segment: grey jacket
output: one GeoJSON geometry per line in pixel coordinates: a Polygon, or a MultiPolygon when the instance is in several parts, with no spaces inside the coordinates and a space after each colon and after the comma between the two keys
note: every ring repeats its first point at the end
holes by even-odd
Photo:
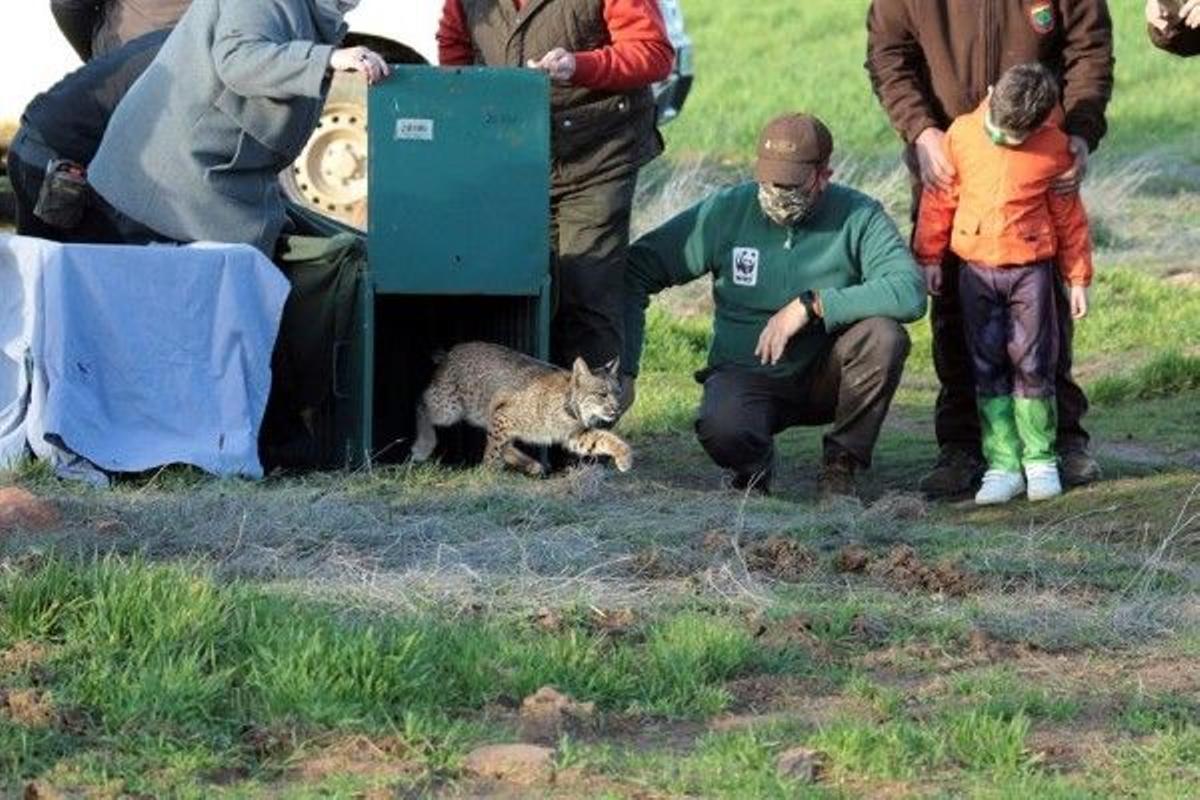
{"type": "Polygon", "coordinates": [[[335,0],[195,0],[156,58],[118,106],[88,172],[92,187],[119,212],[173,240],[249,243],[270,256],[286,217],[276,175],[296,158],[315,127],[328,86],[327,71],[334,46],[346,32],[335,0]]]}

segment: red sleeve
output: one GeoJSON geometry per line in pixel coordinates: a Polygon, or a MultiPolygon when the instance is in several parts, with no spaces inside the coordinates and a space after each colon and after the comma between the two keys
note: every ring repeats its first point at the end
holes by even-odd
{"type": "Polygon", "coordinates": [[[576,70],[572,83],[589,88],[612,91],[622,91],[643,87],[664,79],[670,74],[673,65],[674,51],[669,39],[657,0],[605,0],[604,15],[611,41],[609,45],[593,50],[576,53],[576,70]]]}
{"type": "Polygon", "coordinates": [[[1052,191],[1048,194],[1050,211],[1059,245],[1057,260],[1060,272],[1069,286],[1090,286],[1093,276],[1093,266],[1089,224],[1085,208],[1078,192],[1062,195],[1052,191]]]}
{"type": "Polygon", "coordinates": [[[465,14],[460,0],[446,0],[436,36],[438,47],[438,60],[441,65],[461,66],[472,65],[475,61],[475,53],[466,22],[465,14]]]}

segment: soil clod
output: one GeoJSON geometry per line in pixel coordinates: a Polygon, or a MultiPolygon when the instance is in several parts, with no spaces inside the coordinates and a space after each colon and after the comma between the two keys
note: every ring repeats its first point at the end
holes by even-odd
{"type": "Polygon", "coordinates": [[[528,744],[501,744],[480,747],[469,753],[464,760],[464,767],[467,773],[479,777],[523,785],[529,785],[550,780],[553,776],[553,752],[550,748],[528,744]]]}
{"type": "Polygon", "coordinates": [[[792,538],[780,535],[771,535],[765,539],[752,543],[746,550],[745,557],[747,568],[754,572],[761,572],[784,582],[798,582],[811,572],[817,563],[816,555],[809,549],[792,538]]]}
{"type": "Polygon", "coordinates": [[[581,703],[549,686],[545,686],[532,695],[525,698],[521,705],[520,716],[521,735],[524,741],[543,744],[554,744],[563,734],[576,733],[591,722],[595,712],[594,702],[581,703]]]}
{"type": "Polygon", "coordinates": [[[806,784],[817,783],[826,769],[828,760],[826,755],[822,752],[802,747],[797,747],[788,750],[779,755],[776,761],[776,769],[779,775],[806,784]]]}
{"type": "Polygon", "coordinates": [[[58,527],[61,522],[61,513],[53,502],[36,496],[24,489],[17,487],[2,487],[0,491],[0,533],[9,533],[19,530],[42,532],[58,527]]]}

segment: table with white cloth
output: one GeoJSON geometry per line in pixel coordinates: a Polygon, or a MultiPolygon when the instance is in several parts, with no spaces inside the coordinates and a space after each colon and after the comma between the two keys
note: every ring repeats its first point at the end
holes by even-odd
{"type": "Polygon", "coordinates": [[[271,357],[290,284],[271,261],[252,247],[237,245],[146,246],[66,245],[20,236],[0,236],[0,467],[10,466],[31,450],[65,476],[103,483],[107,474],[143,471],[174,463],[192,465],[218,476],[262,477],[257,442],[271,384],[271,357]]]}

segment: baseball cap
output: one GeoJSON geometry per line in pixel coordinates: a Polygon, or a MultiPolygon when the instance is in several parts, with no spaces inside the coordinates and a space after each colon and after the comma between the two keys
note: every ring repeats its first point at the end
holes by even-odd
{"type": "Polygon", "coordinates": [[[759,136],[755,174],[758,182],[782,185],[800,185],[810,182],[815,169],[829,161],[833,145],[832,135],[826,126],[816,117],[808,114],[793,113],[777,117],[766,125],[759,136]]]}

